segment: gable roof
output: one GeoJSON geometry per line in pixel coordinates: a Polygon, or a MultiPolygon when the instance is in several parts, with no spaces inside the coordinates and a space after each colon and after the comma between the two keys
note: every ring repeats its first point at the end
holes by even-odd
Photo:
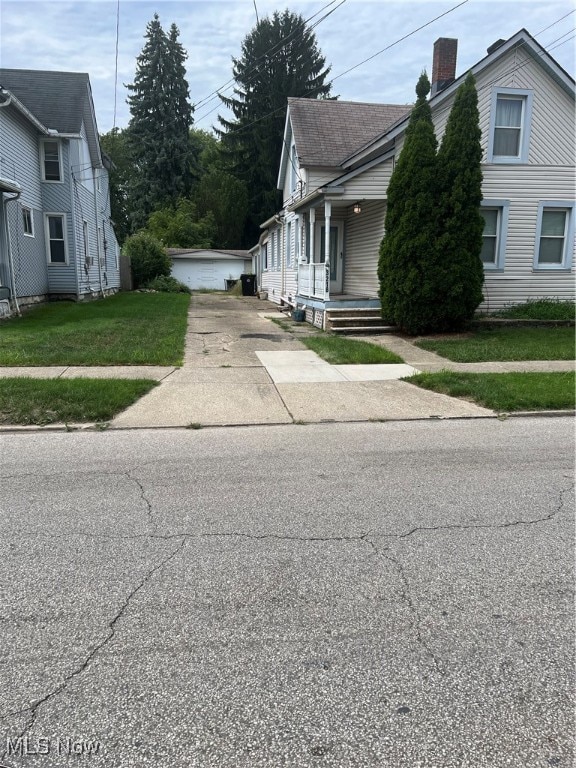
{"type": "Polygon", "coordinates": [[[0,71],[0,85],[14,94],[21,103],[47,128],[56,130],[60,133],[69,133],[76,134],[80,132],[85,103],[89,93],[89,76],[84,73],[42,71],[36,70],[2,69],[0,71]]]}
{"type": "Polygon", "coordinates": [[[338,167],[350,154],[381,134],[387,128],[410,112],[412,105],[400,105],[354,102],[322,99],[288,98],[288,109],[300,165],[327,167],[338,167]]]}
{"type": "MultiPolygon", "coordinates": [[[[521,29],[507,40],[497,47],[490,47],[490,52],[468,70],[463,73],[450,85],[433,96],[429,100],[432,111],[455,92],[463,82],[469,71],[475,76],[489,66],[512,50],[519,49],[531,56],[562,88],[574,98],[575,94],[574,80],[554,59],[525,29],[521,29]]],[[[390,125],[378,135],[369,140],[343,160],[343,165],[347,168],[351,168],[368,161],[385,151],[392,139],[406,129],[409,113],[407,114],[395,124],[390,125]]]]}
{"type": "Polygon", "coordinates": [[[47,133],[55,132],[65,135],[79,136],[84,125],[93,164],[98,167],[102,165],[97,127],[88,73],[10,69],[0,68],[0,86],[6,90],[45,128],[47,133]]]}

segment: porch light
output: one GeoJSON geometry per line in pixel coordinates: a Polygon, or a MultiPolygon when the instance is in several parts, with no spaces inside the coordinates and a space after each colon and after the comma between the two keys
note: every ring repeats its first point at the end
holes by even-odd
{"type": "Polygon", "coordinates": [[[353,213],[356,214],[360,214],[362,209],[361,210],[361,206],[359,202],[358,202],[354,204],[353,209],[353,213]]]}

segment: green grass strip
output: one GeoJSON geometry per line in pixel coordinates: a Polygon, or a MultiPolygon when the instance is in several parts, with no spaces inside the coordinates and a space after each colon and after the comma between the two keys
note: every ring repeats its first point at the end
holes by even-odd
{"type": "Polygon", "coordinates": [[[507,328],[481,329],[477,332],[451,339],[432,339],[425,338],[417,340],[416,346],[426,350],[435,352],[448,359],[457,362],[515,361],[536,360],[573,360],[575,356],[575,330],[570,327],[531,327],[527,328],[513,327],[507,328]]]}
{"type": "Polygon", "coordinates": [[[105,422],[130,405],[157,385],[155,381],[139,379],[90,379],[86,378],[66,379],[38,379],[19,377],[0,379],[0,424],[21,425],[40,425],[59,423],[105,422]]]}
{"type": "Polygon", "coordinates": [[[166,293],[121,293],[101,300],[83,303],[55,302],[30,310],[22,317],[3,321],[0,327],[0,365],[7,366],[91,365],[178,365],[182,363],[190,297],[186,294],[166,293]]]}
{"type": "Polygon", "coordinates": [[[575,372],[550,372],[466,373],[443,371],[438,373],[421,373],[403,380],[429,390],[472,401],[498,412],[575,409],[575,372]]]}
{"type": "Polygon", "coordinates": [[[554,299],[533,299],[521,304],[514,305],[494,313],[492,316],[513,319],[550,320],[559,320],[563,321],[575,319],[576,311],[576,306],[573,302],[554,299]]]}
{"type": "Polygon", "coordinates": [[[374,364],[403,363],[402,358],[385,348],[368,342],[352,340],[344,337],[320,334],[316,336],[304,337],[300,339],[307,347],[315,352],[322,358],[332,364],[374,364]]]}

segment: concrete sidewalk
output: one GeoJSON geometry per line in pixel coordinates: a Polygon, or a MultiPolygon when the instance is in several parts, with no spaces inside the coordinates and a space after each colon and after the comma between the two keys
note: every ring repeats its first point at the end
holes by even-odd
{"type": "Polygon", "coordinates": [[[306,348],[297,337],[315,332],[307,326],[297,326],[292,334],[271,321],[271,317],[286,318],[281,313],[255,298],[238,298],[225,294],[195,294],[189,311],[184,362],[182,368],[167,366],[114,366],[92,367],[71,366],[0,368],[0,377],[29,376],[39,378],[143,378],[158,381],[160,385],[116,417],[111,424],[112,428],[166,427],[190,427],[214,425],[279,424],[296,422],[363,421],[370,420],[481,417],[493,416],[495,412],[468,402],[418,388],[399,379],[420,371],[448,370],[479,372],[574,370],[574,361],[543,361],[457,364],[416,347],[404,339],[391,335],[356,338],[383,346],[401,356],[406,364],[374,365],[331,365],[306,348]]]}

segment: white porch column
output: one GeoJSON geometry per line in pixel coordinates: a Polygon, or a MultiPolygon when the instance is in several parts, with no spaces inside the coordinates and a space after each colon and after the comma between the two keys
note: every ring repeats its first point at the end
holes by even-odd
{"type": "Polygon", "coordinates": [[[325,228],[325,241],[324,245],[325,265],[325,298],[329,300],[330,278],[330,230],[331,208],[331,201],[325,199],[324,206],[325,222],[324,226],[325,228]]]}
{"type": "Polygon", "coordinates": [[[309,295],[314,297],[314,288],[315,290],[314,282],[315,278],[313,261],[314,263],[314,249],[315,241],[314,243],[315,231],[315,208],[311,208],[309,214],[309,295]]]}

